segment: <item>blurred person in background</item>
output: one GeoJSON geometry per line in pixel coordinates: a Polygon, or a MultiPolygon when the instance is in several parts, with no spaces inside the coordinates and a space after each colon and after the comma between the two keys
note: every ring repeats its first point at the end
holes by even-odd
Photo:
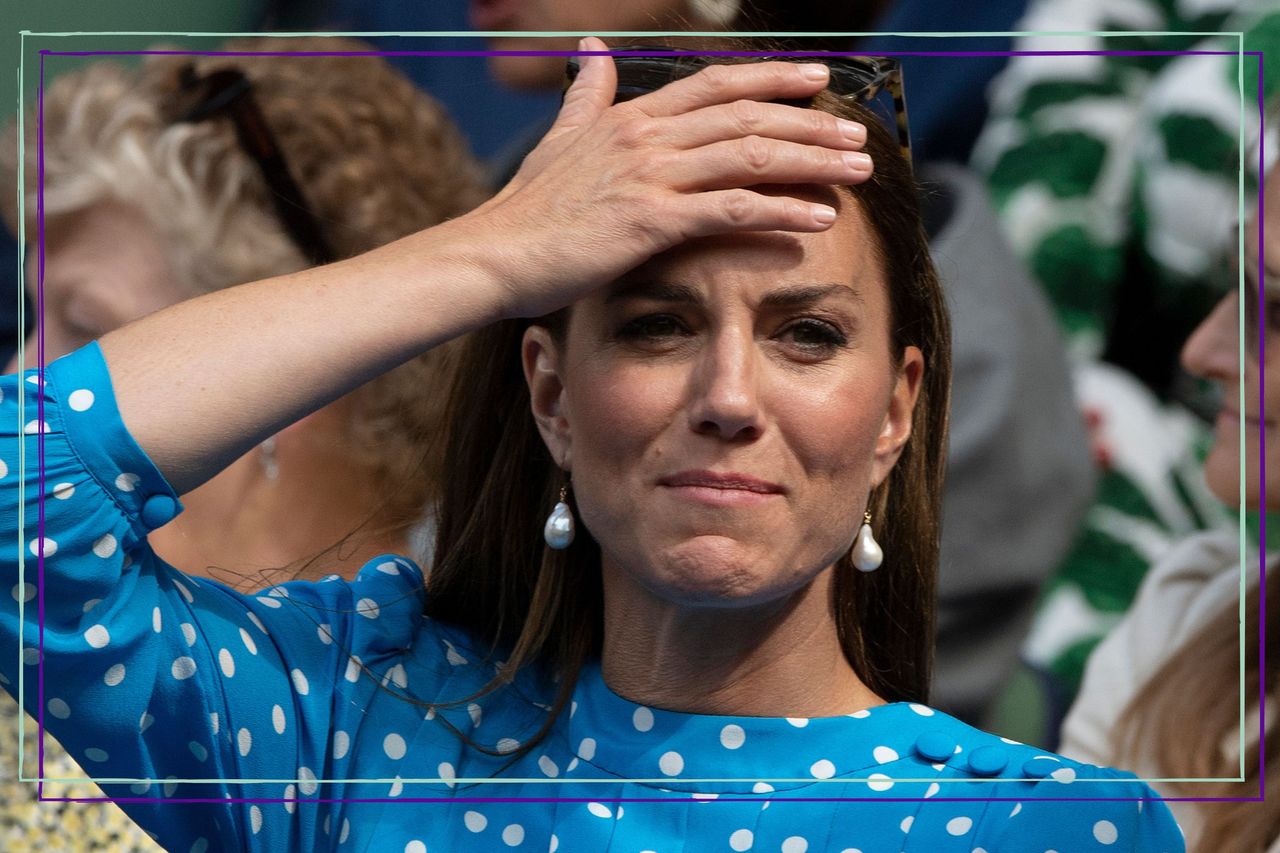
{"type": "MultiPolygon", "coordinates": [[[[1257,58],[1246,56],[1240,69],[1235,36],[1206,37],[1195,33],[1243,31],[1245,51],[1280,49],[1280,6],[1271,0],[1170,4],[1144,0],[1119,6],[1098,0],[1036,0],[1017,28],[1035,32],[1113,32],[1118,36],[1028,37],[1015,46],[1022,50],[1215,51],[1219,54],[1017,56],[992,87],[992,117],[975,150],[974,165],[988,179],[1006,235],[1050,300],[1069,342],[1077,397],[1089,425],[1099,483],[1098,494],[1065,560],[1048,586],[1023,653],[1033,677],[1019,679],[1018,705],[1039,706],[1038,718],[1001,724],[1050,749],[1078,687],[1088,654],[1131,605],[1144,576],[1178,541],[1199,530],[1234,528],[1234,522],[1205,483],[1200,465],[1212,439],[1206,426],[1214,407],[1205,385],[1176,368],[1180,344],[1228,286],[1221,257],[1239,250],[1230,224],[1239,217],[1240,141],[1258,138],[1258,84],[1268,93],[1276,91],[1276,68],[1260,78],[1257,58]],[[1240,73],[1246,94],[1242,114],[1240,73]]],[[[1243,177],[1246,195],[1257,191],[1256,158],[1245,158],[1243,177]]]]}
{"type": "MultiPolygon", "coordinates": [[[[39,334],[46,363],[146,314],[195,295],[352,256],[464,213],[485,198],[479,167],[439,106],[376,56],[157,56],[135,71],[103,62],[56,79],[44,98],[44,251],[43,312],[24,349],[27,368],[37,363],[39,334]]],[[[316,574],[314,556],[326,550],[325,570],[352,574],[369,556],[394,551],[425,559],[431,531],[422,514],[442,472],[429,443],[442,417],[426,391],[447,381],[449,347],[420,356],[278,433],[185,498],[186,512],[151,536],[154,547],[168,559],[245,590],[316,574]]],[[[18,705],[3,697],[0,754],[6,756],[0,846],[9,851],[38,846],[59,849],[151,849],[151,842],[116,809],[34,801],[34,785],[16,783],[18,705]]],[[[226,44],[227,51],[363,51],[369,46],[347,38],[241,40],[226,44]]],[[[26,234],[38,234],[35,123],[28,120],[26,234]]],[[[80,777],[81,772],[53,740],[45,738],[45,778],[80,777]]],[[[24,776],[36,776],[36,724],[27,719],[24,776]]],[[[17,179],[17,140],[11,129],[3,155],[5,180],[17,179]]],[[[31,251],[27,282],[33,306],[37,296],[37,253],[31,251]]],[[[50,484],[52,499],[71,497],[56,484],[50,484]]],[[[16,230],[17,212],[10,207],[6,217],[16,230]]],[[[34,588],[14,593],[33,600],[34,588]]]]}
{"type": "MultiPolygon", "coordinates": [[[[1256,797],[1265,777],[1265,798],[1272,802],[1280,789],[1280,729],[1274,722],[1280,710],[1280,608],[1272,606],[1261,624],[1261,583],[1256,539],[1250,539],[1242,562],[1238,532],[1225,530],[1197,534],[1178,544],[1151,568],[1126,616],[1090,656],[1079,695],[1063,726],[1061,752],[1078,760],[1125,767],[1147,778],[1232,779],[1243,775],[1242,782],[1159,782],[1154,786],[1167,797],[1256,797]],[[1265,766],[1260,766],[1259,730],[1265,705],[1265,766]],[[1265,674],[1261,671],[1260,634],[1268,654],[1265,674]],[[1241,585],[1246,589],[1241,621],[1241,585]],[[1243,673],[1240,659],[1243,630],[1243,673]]],[[[1255,215],[1245,229],[1244,293],[1223,298],[1185,344],[1181,361],[1188,372],[1214,384],[1221,401],[1204,469],[1208,485],[1225,504],[1256,510],[1280,510],[1280,170],[1272,170],[1265,183],[1265,267],[1259,267],[1258,221],[1255,215]],[[1242,298],[1247,350],[1242,364],[1239,335],[1242,298]]],[[[1280,810],[1257,803],[1169,802],[1193,852],[1280,851],[1280,810]]],[[[1271,602],[1280,601],[1280,566],[1269,556],[1265,594],[1271,602]]]]}

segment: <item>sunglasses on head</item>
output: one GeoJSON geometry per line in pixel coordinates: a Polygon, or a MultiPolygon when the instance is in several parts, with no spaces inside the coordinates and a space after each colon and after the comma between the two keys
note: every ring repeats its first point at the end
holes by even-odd
{"type": "Polygon", "coordinates": [[[336,260],[335,254],[325,237],[320,223],[291,174],[284,157],[253,95],[251,82],[240,70],[222,69],[201,77],[190,64],[180,71],[179,84],[183,104],[190,104],[174,118],[174,122],[197,122],[225,115],[232,120],[240,147],[257,163],[270,191],[277,215],[292,241],[312,264],[322,264],[336,260]]]}
{"type": "MultiPolygon", "coordinates": [[[[890,131],[896,134],[904,157],[910,162],[910,139],[901,65],[898,60],[888,57],[833,55],[802,56],[761,56],[760,61],[773,60],[825,64],[831,72],[827,90],[841,100],[866,105],[883,120],[890,131]],[[893,100],[893,115],[890,119],[874,107],[875,102],[882,93],[887,93],[893,100]]],[[[625,45],[611,51],[617,74],[618,83],[615,103],[626,101],[654,91],[671,82],[691,75],[715,62],[716,57],[660,45],[625,45]]],[[[580,57],[570,56],[566,68],[566,87],[574,81],[580,69],[580,57]]],[[[804,102],[787,102],[806,107],[804,102]]]]}

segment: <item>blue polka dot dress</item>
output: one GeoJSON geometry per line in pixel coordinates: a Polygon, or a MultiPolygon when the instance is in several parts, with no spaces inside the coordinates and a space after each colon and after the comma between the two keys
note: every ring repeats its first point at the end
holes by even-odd
{"type": "Polygon", "coordinates": [[[153,555],[145,536],[181,511],[175,495],[120,422],[101,351],[93,344],[48,366],[43,383],[34,375],[0,379],[5,437],[0,452],[5,529],[17,530],[25,496],[21,569],[12,547],[3,556],[5,606],[0,609],[0,681],[15,694],[22,670],[24,701],[106,791],[169,849],[179,851],[497,851],[661,853],[716,851],[990,853],[998,851],[1180,851],[1184,843],[1165,805],[1130,774],[1080,764],[976,730],[926,706],[898,702],[835,718],[789,719],[693,715],[637,705],[610,692],[594,663],[580,675],[571,704],[533,750],[517,754],[545,719],[556,686],[529,674],[480,699],[459,702],[489,680],[497,664],[465,630],[423,618],[423,573],[404,557],[371,560],[354,579],[288,583],[250,596],[179,572],[153,555]],[[17,486],[19,465],[28,472],[23,496],[17,486]],[[43,486],[35,472],[43,453],[43,486]]]}

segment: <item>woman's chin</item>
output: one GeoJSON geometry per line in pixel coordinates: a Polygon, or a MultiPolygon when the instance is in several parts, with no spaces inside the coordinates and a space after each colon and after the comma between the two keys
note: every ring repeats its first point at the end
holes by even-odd
{"type": "Polygon", "coordinates": [[[784,563],[762,546],[747,544],[725,536],[699,536],[665,549],[654,557],[640,582],[657,595],[672,602],[695,606],[743,606],[761,603],[786,594],[804,582],[795,571],[779,568],[784,563]]]}

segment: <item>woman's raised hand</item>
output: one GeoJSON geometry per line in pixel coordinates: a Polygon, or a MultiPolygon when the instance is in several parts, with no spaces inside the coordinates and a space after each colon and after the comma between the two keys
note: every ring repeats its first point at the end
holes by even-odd
{"type": "MultiPolygon", "coordinates": [[[[771,62],[713,66],[630,101],[614,105],[616,74],[611,56],[584,56],[581,72],[567,93],[557,121],[506,188],[467,218],[479,245],[498,246],[491,270],[505,289],[503,316],[536,316],[564,306],[669,248],[693,237],[751,230],[821,231],[832,225],[836,212],[829,206],[791,197],[752,192],[749,187],[767,184],[856,184],[871,176],[871,159],[860,151],[867,135],[864,126],[828,114],[768,101],[810,97],[826,87],[828,70],[824,65],[771,62]]],[[[583,39],[583,50],[606,50],[600,39],[583,39]]]]}

